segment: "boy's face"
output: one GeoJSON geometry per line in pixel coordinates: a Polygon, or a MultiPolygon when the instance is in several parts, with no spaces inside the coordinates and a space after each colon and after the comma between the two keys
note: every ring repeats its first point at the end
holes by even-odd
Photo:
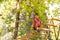
{"type": "Polygon", "coordinates": [[[37,18],[40,16],[36,15],[34,16],[37,18]]]}

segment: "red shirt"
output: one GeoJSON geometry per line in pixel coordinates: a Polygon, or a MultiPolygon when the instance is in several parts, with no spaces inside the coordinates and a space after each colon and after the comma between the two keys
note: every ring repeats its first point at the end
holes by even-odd
{"type": "Polygon", "coordinates": [[[39,18],[34,18],[34,23],[33,21],[34,25],[34,27],[36,30],[38,26],[39,29],[41,25],[40,20],[39,18]]]}

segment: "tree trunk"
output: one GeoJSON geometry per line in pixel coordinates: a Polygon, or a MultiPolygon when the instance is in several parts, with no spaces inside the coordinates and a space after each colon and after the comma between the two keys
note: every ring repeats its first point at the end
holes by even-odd
{"type": "Polygon", "coordinates": [[[16,17],[15,28],[14,35],[14,39],[18,38],[17,37],[18,32],[19,20],[19,13],[20,12],[16,13],[16,17]]]}
{"type": "MultiPolygon", "coordinates": [[[[16,15],[16,19],[15,26],[14,37],[12,38],[16,39],[17,37],[18,32],[19,22],[19,16],[20,12],[17,12],[16,15]]],[[[20,0],[16,0],[17,2],[16,7],[18,5],[19,1],[20,0]]]]}

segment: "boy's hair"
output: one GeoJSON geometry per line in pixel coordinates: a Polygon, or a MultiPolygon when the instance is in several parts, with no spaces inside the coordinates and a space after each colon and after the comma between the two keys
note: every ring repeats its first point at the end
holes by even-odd
{"type": "Polygon", "coordinates": [[[38,15],[38,13],[35,13],[35,15],[38,15]]]}

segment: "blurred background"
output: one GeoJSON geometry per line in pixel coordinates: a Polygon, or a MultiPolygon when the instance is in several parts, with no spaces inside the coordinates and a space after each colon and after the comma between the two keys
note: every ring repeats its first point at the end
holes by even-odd
{"type": "Polygon", "coordinates": [[[60,0],[0,0],[0,40],[15,40],[13,39],[21,40],[25,40],[24,38],[26,38],[26,40],[44,40],[46,39],[47,40],[60,40],[60,0]],[[47,36],[48,34],[47,39],[45,37],[44,35],[41,35],[37,33],[35,34],[33,27],[33,17],[35,13],[38,13],[39,14],[39,18],[40,18],[42,23],[44,24],[43,27],[47,26],[49,28],[46,28],[50,30],[47,34],[46,32],[47,36]],[[46,25],[47,23],[52,24],[52,26],[50,25],[46,25]],[[29,35],[32,34],[32,36],[29,35]],[[26,37],[27,35],[27,39],[26,37]]]}

